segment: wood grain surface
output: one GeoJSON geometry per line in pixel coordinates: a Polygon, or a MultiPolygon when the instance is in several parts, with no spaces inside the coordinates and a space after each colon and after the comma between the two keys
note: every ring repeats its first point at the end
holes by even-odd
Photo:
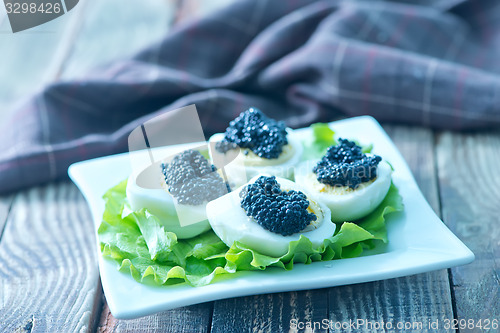
{"type": "MultiPolygon", "coordinates": [[[[290,330],[292,320],[296,320],[296,325],[300,322],[319,322],[328,317],[328,289],[320,289],[318,290],[302,291],[251,296],[215,301],[212,323],[212,332],[284,332],[290,330]]],[[[316,332],[326,332],[329,330],[324,330],[320,328],[316,332]]]]}
{"type": "Polygon", "coordinates": [[[94,304],[98,275],[94,229],[86,203],[76,187],[68,182],[24,191],[16,195],[0,243],[0,273],[2,278],[1,295],[0,328],[4,331],[13,331],[31,322],[33,330],[39,332],[74,332],[88,329],[92,315],[91,310],[94,304]]]}
{"type": "Polygon", "coordinates": [[[125,332],[130,333],[168,332],[209,332],[211,316],[213,309],[213,304],[210,302],[171,310],[133,320],[117,320],[111,314],[107,305],[104,306],[99,324],[97,328],[97,332],[104,333],[112,332],[121,333],[125,332]]]}
{"type": "MultiPolygon", "coordinates": [[[[474,253],[476,258],[473,263],[452,269],[452,282],[458,320],[472,321],[477,324],[481,318],[484,324],[485,319],[500,321],[500,158],[500,132],[467,135],[447,133],[440,135],[437,144],[438,169],[443,217],[446,224],[474,253]]],[[[467,327],[460,332],[473,332],[480,331],[478,327],[467,327]]]]}

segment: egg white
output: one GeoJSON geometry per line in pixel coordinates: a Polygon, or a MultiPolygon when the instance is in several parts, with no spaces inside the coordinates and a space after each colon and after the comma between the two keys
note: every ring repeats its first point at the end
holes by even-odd
{"type": "MultiPolygon", "coordinates": [[[[153,215],[157,217],[166,230],[175,233],[178,239],[184,239],[196,236],[210,229],[210,225],[207,219],[205,206],[207,204],[195,205],[187,205],[178,203],[176,199],[165,189],[160,186],[157,188],[146,188],[142,187],[137,184],[137,177],[132,174],[128,180],[126,190],[126,195],[132,210],[136,211],[145,208],[153,215]]],[[[159,165],[153,165],[153,167],[147,168],[144,172],[157,172],[151,177],[157,177],[159,183],[164,181],[159,165]]]]}
{"type": "Polygon", "coordinates": [[[311,171],[318,161],[306,161],[298,165],[295,171],[295,179],[296,183],[303,187],[316,198],[327,206],[331,211],[332,221],[336,222],[353,221],[362,218],[370,213],[382,202],[389,190],[391,182],[392,167],[383,159],[377,167],[377,177],[373,180],[360,184],[356,189],[352,189],[347,186],[330,186],[317,181],[316,174],[311,171]]]}
{"type": "MultiPolygon", "coordinates": [[[[257,156],[251,150],[242,148],[239,153],[238,157],[224,169],[230,170],[228,174],[229,181],[233,183],[234,187],[238,187],[247,182],[247,180],[259,174],[265,174],[272,175],[283,178],[292,179],[294,174],[294,168],[300,161],[303,151],[303,147],[301,141],[293,135],[293,129],[287,128],[287,136],[288,144],[283,146],[283,150],[279,157],[274,159],[268,159],[257,156]]],[[[215,143],[221,141],[224,137],[224,133],[216,133],[209,140],[210,145],[214,147],[215,143]]],[[[212,154],[223,154],[212,149],[210,151],[211,159],[216,160],[212,154]]]]}
{"type": "MultiPolygon", "coordinates": [[[[310,202],[310,207],[317,216],[317,220],[312,222],[302,231],[289,236],[286,236],[266,230],[251,217],[247,216],[245,210],[241,207],[239,194],[244,186],[207,204],[207,216],[211,226],[214,231],[223,242],[230,247],[236,241],[237,241],[261,253],[275,257],[280,257],[287,253],[290,242],[299,239],[301,235],[308,238],[315,247],[319,247],[325,239],[332,236],[336,229],[336,225],[331,222],[330,210],[323,204],[312,199],[300,186],[289,180],[276,177],[283,190],[295,190],[302,191],[307,197],[310,202]]],[[[249,183],[253,183],[259,176],[257,176],[251,179],[249,183]]]]}

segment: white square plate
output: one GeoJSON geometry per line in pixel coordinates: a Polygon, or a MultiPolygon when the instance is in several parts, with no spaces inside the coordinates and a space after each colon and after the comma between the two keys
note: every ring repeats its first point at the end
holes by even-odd
{"type": "MultiPolygon", "coordinates": [[[[421,193],[404,159],[380,125],[371,117],[364,116],[331,123],[331,127],[337,135],[345,138],[356,139],[363,143],[373,143],[373,153],[380,155],[394,166],[393,181],[400,191],[405,207],[404,212],[395,214],[388,219],[388,233],[389,243],[362,257],[325,262],[315,262],[309,265],[298,264],[290,271],[273,268],[263,271],[239,272],[228,278],[216,280],[212,284],[201,287],[191,287],[185,284],[157,287],[144,285],[135,281],[132,277],[117,270],[117,262],[101,257],[99,243],[97,247],[102,284],[110,310],[115,317],[122,319],[135,318],[178,307],[220,299],[248,295],[329,287],[398,277],[470,263],[474,260],[474,255],[443,223],[435,214],[421,193]]],[[[128,157],[126,153],[75,163],[69,169],[69,175],[82,192],[90,206],[96,229],[100,225],[104,207],[103,194],[111,187],[128,177],[131,170],[128,157]]],[[[311,134],[309,128],[296,131],[298,135],[304,138],[311,134]]]]}

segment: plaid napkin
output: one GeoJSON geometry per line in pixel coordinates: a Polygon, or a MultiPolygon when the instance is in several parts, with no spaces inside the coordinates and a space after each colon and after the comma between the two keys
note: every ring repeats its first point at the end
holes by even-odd
{"type": "Polygon", "coordinates": [[[79,81],[53,83],[28,101],[0,130],[0,193],[65,177],[69,165],[76,161],[127,150],[127,135],[143,122],[163,112],[195,103],[206,135],[223,130],[231,119],[250,106],[256,106],[275,119],[284,119],[290,127],[301,127],[317,121],[329,121],[345,116],[371,115],[379,120],[449,129],[470,129],[496,126],[500,125],[500,2],[495,0],[467,1],[418,1],[420,5],[378,1],[283,1],[248,0],[240,1],[209,16],[177,27],[160,43],[149,48],[133,58],[116,63],[79,81]]]}

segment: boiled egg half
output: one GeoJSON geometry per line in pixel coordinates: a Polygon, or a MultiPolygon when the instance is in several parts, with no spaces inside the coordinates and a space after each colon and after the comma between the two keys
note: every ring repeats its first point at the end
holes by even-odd
{"type": "Polygon", "coordinates": [[[228,192],[227,187],[221,177],[208,161],[196,150],[187,150],[175,156],[173,160],[169,162],[168,166],[162,163],[154,163],[137,175],[132,174],[128,179],[126,194],[132,210],[147,209],[152,215],[156,216],[167,231],[174,232],[179,239],[191,238],[209,230],[210,226],[206,214],[206,206],[207,202],[228,192]]]}
{"type": "Polygon", "coordinates": [[[375,209],[383,200],[387,194],[391,184],[392,167],[383,159],[377,166],[377,175],[374,179],[360,184],[354,190],[348,186],[332,186],[319,182],[316,175],[312,170],[317,161],[306,161],[299,164],[295,171],[295,181],[328,207],[331,211],[332,221],[336,222],[353,221],[357,220],[367,215],[375,209]]]}
{"type": "MultiPolygon", "coordinates": [[[[281,185],[281,190],[286,191],[294,190],[302,192],[306,197],[309,204],[307,210],[315,215],[316,219],[312,221],[302,230],[293,234],[285,236],[281,234],[267,230],[262,226],[242,208],[240,193],[245,189],[245,185],[232,192],[212,201],[207,204],[207,216],[211,226],[214,231],[229,248],[236,241],[237,241],[263,254],[275,257],[279,257],[285,255],[288,251],[290,242],[298,240],[302,236],[307,237],[315,247],[321,246],[326,238],[332,237],[336,229],[336,225],[331,222],[330,210],[323,204],[317,201],[307,194],[300,186],[289,180],[282,178],[276,177],[277,182],[281,185]]],[[[254,183],[260,176],[257,176],[252,178],[248,184],[254,183]]]]}
{"type": "MultiPolygon", "coordinates": [[[[303,147],[301,141],[294,136],[292,129],[287,129],[287,137],[288,143],[282,147],[282,151],[278,158],[271,159],[260,157],[247,148],[238,148],[239,152],[236,156],[224,169],[229,171],[228,177],[230,181],[232,180],[235,187],[238,187],[246,183],[248,179],[260,174],[268,174],[283,178],[292,179],[294,174],[294,168],[300,161],[303,151],[303,147]]],[[[218,133],[209,138],[209,144],[213,147],[224,138],[224,133],[218,133]]],[[[221,158],[216,155],[228,155],[232,152],[223,153],[219,152],[215,149],[210,149],[210,159],[217,160],[221,158]]]]}

